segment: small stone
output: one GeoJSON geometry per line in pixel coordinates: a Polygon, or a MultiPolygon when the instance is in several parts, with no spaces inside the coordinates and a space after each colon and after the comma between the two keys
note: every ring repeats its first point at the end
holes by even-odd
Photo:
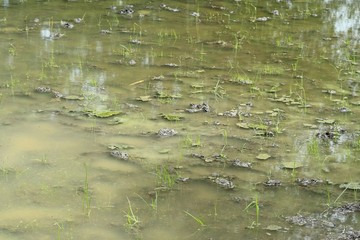
{"type": "Polygon", "coordinates": [[[264,183],[265,186],[279,186],[281,185],[281,181],[280,180],[276,180],[270,179],[265,182],[264,183]]]}
{"type": "Polygon", "coordinates": [[[159,130],[157,134],[158,136],[163,137],[168,137],[176,135],[177,133],[174,129],[164,128],[163,128],[159,130]]]}
{"type": "Polygon", "coordinates": [[[253,165],[249,162],[243,162],[238,159],[237,159],[235,160],[234,160],[232,165],[238,167],[247,168],[251,168],[252,166],[253,165]]]}
{"type": "Polygon", "coordinates": [[[113,150],[115,151],[111,151],[110,154],[112,156],[119,159],[124,160],[128,160],[129,156],[128,153],[119,151],[117,150],[113,150]]]}
{"type": "Polygon", "coordinates": [[[231,181],[225,178],[219,177],[218,176],[215,180],[215,183],[224,188],[228,189],[232,189],[236,186],[231,181]]]}

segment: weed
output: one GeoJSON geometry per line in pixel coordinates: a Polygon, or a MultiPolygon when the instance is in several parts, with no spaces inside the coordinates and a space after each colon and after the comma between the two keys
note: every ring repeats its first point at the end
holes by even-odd
{"type": "Polygon", "coordinates": [[[88,177],[88,168],[85,162],[84,166],[85,170],[85,177],[83,191],[83,211],[86,213],[87,217],[90,217],[91,209],[91,196],[89,188],[88,177]]]}
{"type": "Polygon", "coordinates": [[[36,159],[34,159],[43,165],[49,165],[49,163],[50,165],[49,160],[46,154],[44,154],[40,157],[42,158],[36,159]]]}
{"type": "Polygon", "coordinates": [[[358,139],[353,142],[352,141],[352,146],[356,151],[360,151],[360,138],[358,139]]]}
{"type": "Polygon", "coordinates": [[[233,47],[236,53],[239,49],[241,49],[243,43],[246,38],[246,36],[242,35],[244,36],[240,36],[240,32],[236,32],[238,33],[234,33],[234,43],[233,47]]]}
{"type": "Polygon", "coordinates": [[[297,92],[298,98],[301,104],[301,105],[305,110],[306,113],[307,104],[306,95],[306,90],[304,86],[304,83],[302,75],[300,78],[300,82],[294,85],[298,87],[299,92],[297,92]]]}
{"type": "Polygon", "coordinates": [[[15,94],[15,90],[20,82],[17,78],[16,80],[11,74],[10,78],[10,82],[6,85],[9,89],[10,88],[12,96],[13,95],[15,94]]]}
{"type": "Polygon", "coordinates": [[[176,182],[176,176],[170,172],[167,166],[160,166],[162,167],[157,167],[156,170],[157,182],[161,187],[165,187],[167,189],[172,189],[176,182]]]}
{"type": "Polygon", "coordinates": [[[8,51],[10,55],[15,56],[16,54],[16,50],[15,46],[11,43],[9,43],[9,46],[8,51]]]}
{"type": "Polygon", "coordinates": [[[255,222],[255,225],[256,227],[259,226],[259,222],[260,212],[259,202],[258,195],[256,195],[253,201],[248,204],[245,208],[244,211],[249,211],[247,210],[251,207],[254,207],[255,209],[256,221],[253,222],[252,225],[253,226],[255,222]]]}
{"type": "Polygon", "coordinates": [[[199,225],[199,226],[203,227],[207,227],[206,226],[202,220],[200,218],[193,215],[187,211],[184,211],[184,214],[185,212],[188,216],[192,217],[192,219],[196,221],[199,225]]]}
{"type": "Polygon", "coordinates": [[[192,147],[201,147],[201,140],[200,136],[201,135],[197,136],[197,138],[193,138],[192,136],[188,135],[187,135],[183,141],[183,144],[185,148],[192,147]]]}
{"type": "Polygon", "coordinates": [[[320,157],[319,143],[318,142],[316,138],[312,138],[307,144],[307,152],[308,154],[317,158],[320,157]]]}
{"type": "Polygon", "coordinates": [[[55,59],[54,52],[55,51],[51,50],[49,58],[48,57],[47,61],[44,62],[44,67],[47,68],[56,68],[60,67],[56,64],[55,59]]]}
{"type": "Polygon", "coordinates": [[[55,224],[54,222],[54,226],[57,226],[57,240],[60,240],[61,238],[62,233],[64,230],[64,225],[65,224],[61,223],[56,222],[55,224]]]}
{"type": "Polygon", "coordinates": [[[213,92],[217,100],[218,98],[223,99],[224,95],[226,94],[226,90],[222,87],[220,85],[220,80],[218,80],[214,88],[213,87],[213,92]]]}
{"type": "Polygon", "coordinates": [[[140,222],[139,218],[135,215],[133,210],[132,207],[131,203],[128,197],[127,198],[128,203],[129,207],[129,208],[127,212],[125,212],[126,222],[126,227],[128,227],[130,229],[134,229],[139,227],[140,222]]]}
{"type": "Polygon", "coordinates": [[[157,212],[158,208],[158,193],[159,192],[155,191],[155,197],[151,199],[151,203],[149,203],[142,197],[138,194],[135,194],[140,198],[149,206],[156,212],[157,212]]]}
{"type": "Polygon", "coordinates": [[[228,131],[225,129],[223,129],[223,133],[222,134],[223,136],[224,146],[227,146],[228,144],[228,131]]]}

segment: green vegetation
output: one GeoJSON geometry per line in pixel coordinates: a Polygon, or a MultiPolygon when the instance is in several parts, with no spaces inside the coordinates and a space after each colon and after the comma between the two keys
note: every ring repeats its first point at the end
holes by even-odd
{"type": "Polygon", "coordinates": [[[220,80],[218,80],[214,88],[213,87],[213,92],[215,96],[216,100],[221,99],[223,99],[226,93],[226,91],[220,84],[220,80]]]}
{"type": "Polygon", "coordinates": [[[168,166],[163,166],[159,167],[160,166],[156,167],[157,185],[158,185],[163,188],[168,189],[168,190],[173,188],[176,182],[177,175],[171,172],[170,171],[168,166]]]}
{"type": "Polygon", "coordinates": [[[126,222],[125,225],[127,228],[132,230],[135,229],[139,228],[140,224],[140,220],[139,220],[138,216],[136,216],[134,212],[130,201],[128,197],[127,196],[128,205],[128,209],[125,213],[126,222]]]}
{"type": "Polygon", "coordinates": [[[88,176],[88,168],[86,162],[84,165],[85,173],[85,177],[83,191],[83,210],[88,218],[89,216],[90,218],[91,210],[91,194],[89,189],[88,176]]]}
{"type": "Polygon", "coordinates": [[[185,213],[189,216],[202,227],[206,227],[205,223],[198,217],[195,216],[187,211],[184,211],[184,213],[185,213]]]}
{"type": "Polygon", "coordinates": [[[260,211],[258,195],[256,195],[253,201],[248,204],[243,211],[249,212],[247,211],[251,208],[254,208],[255,210],[255,212],[256,220],[252,222],[251,226],[249,227],[258,227],[260,225],[259,221],[260,215],[260,211]]]}
{"type": "Polygon", "coordinates": [[[183,145],[185,148],[194,147],[200,147],[202,146],[201,142],[201,138],[199,134],[197,137],[194,137],[190,135],[186,135],[183,141],[183,145]]]}
{"type": "Polygon", "coordinates": [[[166,120],[171,121],[179,121],[183,119],[184,117],[180,115],[176,114],[166,114],[162,113],[161,116],[162,117],[166,120]]]}
{"type": "Polygon", "coordinates": [[[320,151],[319,146],[318,139],[314,137],[315,138],[310,139],[310,140],[307,144],[307,153],[311,156],[318,158],[320,157],[320,151]]]}

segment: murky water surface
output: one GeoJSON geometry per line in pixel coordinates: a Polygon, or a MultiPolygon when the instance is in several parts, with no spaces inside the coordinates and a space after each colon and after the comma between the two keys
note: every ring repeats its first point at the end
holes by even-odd
{"type": "Polygon", "coordinates": [[[168,1],[164,2],[124,1],[20,1],[2,0],[0,12],[0,188],[0,239],[355,239],[359,237],[360,141],[359,116],[360,112],[359,21],[360,2],[327,0],[307,1],[278,0],[274,1],[168,1]]]}

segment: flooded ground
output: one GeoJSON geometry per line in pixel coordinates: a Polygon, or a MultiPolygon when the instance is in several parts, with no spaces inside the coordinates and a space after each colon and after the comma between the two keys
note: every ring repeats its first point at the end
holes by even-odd
{"type": "Polygon", "coordinates": [[[0,239],[360,239],[360,207],[358,191],[360,187],[360,117],[359,16],[360,2],[327,0],[307,1],[278,0],[274,1],[168,1],[164,2],[122,1],[19,1],[2,0],[0,12],[0,121],[0,239]]]}

